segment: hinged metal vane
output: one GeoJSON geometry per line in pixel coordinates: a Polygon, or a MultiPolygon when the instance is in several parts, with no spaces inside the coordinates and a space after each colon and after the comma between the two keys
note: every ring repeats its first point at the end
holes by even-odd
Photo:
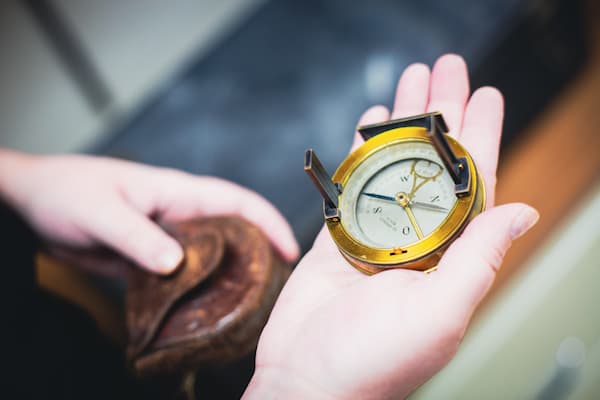
{"type": "Polygon", "coordinates": [[[334,183],[318,158],[312,149],[310,149],[305,152],[305,158],[304,169],[315,185],[321,194],[324,200],[324,212],[326,218],[340,218],[338,207],[338,195],[342,193],[341,185],[334,183]]]}
{"type": "Polygon", "coordinates": [[[445,135],[449,130],[440,112],[435,112],[418,115],[411,117],[393,120],[387,122],[363,126],[357,129],[365,141],[379,134],[393,129],[411,127],[421,127],[427,130],[428,136],[444,165],[448,171],[456,186],[455,190],[457,195],[465,195],[469,187],[470,176],[466,158],[458,158],[452,150],[445,135]]]}

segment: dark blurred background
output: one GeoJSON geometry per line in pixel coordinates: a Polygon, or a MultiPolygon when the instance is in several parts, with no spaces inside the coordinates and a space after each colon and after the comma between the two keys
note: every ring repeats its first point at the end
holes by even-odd
{"type": "MultiPolygon", "coordinates": [[[[227,178],[258,191],[279,207],[291,223],[305,251],[321,225],[320,199],[301,169],[303,150],[313,147],[331,172],[347,153],[358,117],[371,104],[391,105],[397,79],[404,68],[415,61],[430,64],[439,56],[450,51],[464,56],[470,68],[472,87],[496,85],[506,96],[506,116],[498,190],[498,201],[528,201],[542,211],[542,221],[528,240],[513,250],[490,299],[478,317],[481,327],[465,345],[464,355],[414,397],[422,398],[488,398],[583,398],[600,390],[594,379],[600,377],[600,323],[597,312],[572,320],[554,315],[557,308],[581,310],[590,300],[581,282],[598,282],[573,267],[574,285],[561,302],[516,318],[511,310],[535,298],[544,305],[560,286],[565,270],[543,264],[559,258],[549,253],[559,245],[571,265],[598,267],[600,230],[583,224],[599,216],[598,169],[600,165],[600,121],[596,110],[600,94],[599,11],[594,1],[540,0],[373,1],[313,0],[207,0],[94,2],[73,0],[7,1],[0,4],[0,86],[0,145],[41,153],[80,152],[108,155],[227,178]],[[473,360],[468,355],[478,344],[492,353],[506,356],[473,360]],[[516,337],[536,337],[550,330],[554,335],[542,346],[540,341],[510,342],[516,337]],[[485,342],[496,323],[516,328],[485,342]],[[545,324],[522,322],[544,312],[556,317],[545,324]],[[509,355],[522,355],[521,345],[529,349],[532,361],[526,365],[509,355]],[[568,357],[593,361],[561,365],[559,351],[567,352],[568,357]],[[536,294],[519,287],[528,279],[544,291],[536,294]],[[449,392],[448,381],[459,382],[449,392]],[[546,282],[529,276],[537,272],[546,282]],[[484,366],[495,372],[484,375],[484,366]]],[[[201,374],[197,393],[213,393],[221,398],[236,397],[250,375],[252,359],[201,374]]]]}

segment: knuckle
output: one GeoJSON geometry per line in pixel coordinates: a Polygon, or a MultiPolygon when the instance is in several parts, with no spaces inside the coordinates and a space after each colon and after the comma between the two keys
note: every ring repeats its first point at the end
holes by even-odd
{"type": "Polygon", "coordinates": [[[482,262],[490,267],[494,273],[497,273],[503,261],[506,250],[504,249],[509,246],[492,246],[479,253],[479,256],[482,262]]]}

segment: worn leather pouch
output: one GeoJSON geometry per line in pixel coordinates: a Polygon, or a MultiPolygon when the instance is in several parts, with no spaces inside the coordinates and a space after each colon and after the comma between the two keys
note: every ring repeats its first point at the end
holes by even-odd
{"type": "Polygon", "coordinates": [[[165,230],[180,242],[185,252],[184,260],[175,272],[167,276],[153,274],[127,262],[113,253],[93,254],[62,249],[51,250],[53,256],[88,269],[117,271],[125,277],[127,284],[125,296],[125,315],[128,337],[126,352],[128,361],[137,374],[143,377],[178,374],[209,365],[230,362],[247,354],[255,348],[260,334],[277,297],[291,271],[279,258],[262,232],[249,222],[237,217],[216,217],[196,219],[164,226],[165,230]]]}

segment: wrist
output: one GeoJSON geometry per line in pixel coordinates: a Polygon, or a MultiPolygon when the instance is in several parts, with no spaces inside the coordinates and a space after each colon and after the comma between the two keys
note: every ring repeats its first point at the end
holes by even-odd
{"type": "Polygon", "coordinates": [[[34,167],[37,163],[40,157],[8,149],[0,148],[0,199],[16,209],[22,210],[28,198],[27,189],[30,183],[26,176],[34,167]]]}
{"type": "Polygon", "coordinates": [[[288,399],[333,399],[335,396],[318,387],[313,383],[301,377],[291,373],[285,373],[273,368],[259,368],[255,372],[242,398],[243,400],[264,399],[279,399],[283,398],[288,399]]]}

